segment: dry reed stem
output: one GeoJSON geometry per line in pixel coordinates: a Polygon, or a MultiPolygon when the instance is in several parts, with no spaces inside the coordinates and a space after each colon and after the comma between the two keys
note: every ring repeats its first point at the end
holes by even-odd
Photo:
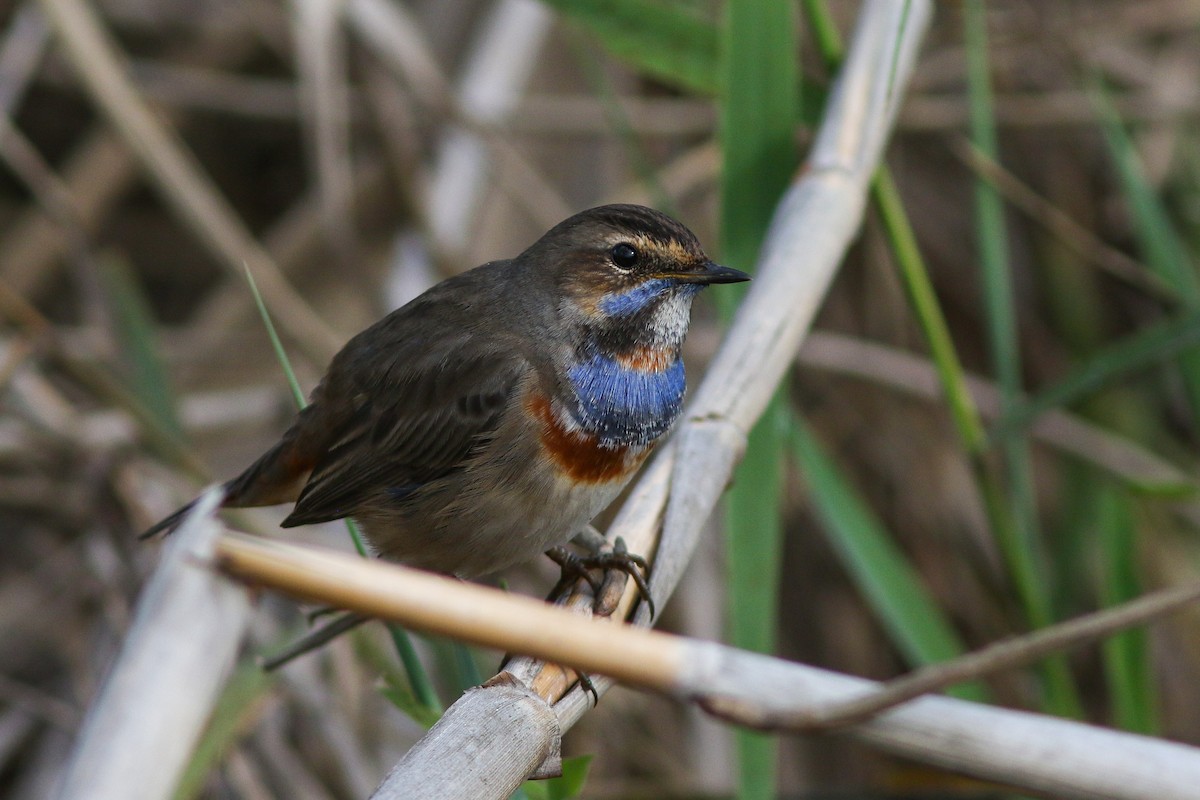
{"type": "Polygon", "coordinates": [[[416,99],[426,107],[448,116],[453,126],[441,141],[430,172],[428,195],[423,212],[434,251],[460,257],[471,238],[487,179],[493,171],[489,160],[501,155],[516,175],[512,185],[499,187],[512,201],[528,213],[538,226],[548,229],[573,211],[550,181],[511,143],[502,126],[515,109],[537,61],[551,20],[547,8],[532,0],[503,0],[492,9],[475,37],[456,89],[441,72],[417,25],[402,7],[379,0],[351,0],[346,9],[348,21],[378,59],[397,78],[407,83],[416,99]]]}
{"type": "MultiPolygon", "coordinates": [[[[1200,599],[1200,584],[1168,590],[990,646],[953,661],[928,667],[883,685],[723,646],[603,620],[592,620],[533,599],[353,555],[229,534],[216,543],[217,566],[232,576],[307,599],[397,621],[407,627],[537,657],[699,703],[705,709],[735,723],[773,731],[802,732],[846,724],[849,734],[892,752],[1026,790],[1052,790],[1065,797],[1143,800],[1186,797],[1200,777],[1200,749],[1025,712],[1010,711],[946,698],[912,699],[949,685],[1029,663],[1045,655],[1157,619],[1200,599]]],[[[508,794],[529,773],[513,758],[558,755],[553,746],[560,732],[556,717],[535,691],[506,672],[463,697],[389,775],[384,787],[438,786],[437,796],[481,796],[475,792],[500,784],[508,794]],[[525,724],[536,736],[499,735],[525,724]],[[494,773],[487,764],[495,759],[492,748],[504,755],[494,773]]]]}
{"type": "Polygon", "coordinates": [[[133,624],[100,694],[89,709],[57,794],[64,800],[158,800],[171,796],[232,666],[251,610],[247,591],[223,580],[202,566],[213,558],[213,545],[222,527],[211,517],[221,498],[218,489],[206,493],[166,546],[161,564],[140,596],[133,624]]]}
{"type": "Polygon", "coordinates": [[[577,664],[600,673],[661,690],[669,690],[681,666],[650,641],[667,635],[606,621],[589,624],[577,614],[547,604],[534,598],[500,592],[494,589],[410,568],[342,553],[232,533],[222,537],[215,554],[220,570],[257,585],[284,588],[290,595],[369,615],[396,618],[407,626],[503,650],[545,653],[551,658],[577,664]],[[621,648],[604,646],[617,627],[622,637],[621,648]],[[575,655],[586,650],[591,654],[584,665],[575,655]]]}
{"type": "MultiPolygon", "coordinates": [[[[1100,467],[1120,479],[1143,485],[1194,486],[1196,478],[1133,441],[1064,411],[1056,409],[1041,413],[1029,426],[1035,440],[1100,467]]],[[[826,331],[813,331],[798,354],[798,364],[871,381],[931,401],[940,401],[943,396],[934,366],[928,359],[896,348],[826,331]]],[[[966,386],[983,418],[996,420],[1001,416],[999,391],[993,382],[975,375],[966,375],[966,386]]],[[[1189,519],[1200,520],[1200,503],[1182,502],[1175,506],[1189,519]]]]}
{"type": "MultiPolygon", "coordinates": [[[[122,197],[134,184],[137,166],[130,149],[123,144],[121,137],[101,123],[77,145],[60,170],[62,179],[68,186],[85,232],[91,235],[122,197]]],[[[16,291],[28,295],[36,294],[50,279],[53,272],[50,268],[62,252],[64,244],[53,223],[36,210],[30,210],[20,216],[6,237],[0,240],[0,272],[16,291]]],[[[233,63],[243,59],[253,41],[251,36],[226,30],[220,36],[221,47],[214,57],[213,35],[205,36],[183,48],[178,54],[185,61],[199,55],[220,65],[233,63]]],[[[180,113],[168,111],[162,115],[165,124],[178,124],[183,117],[180,113]]],[[[30,4],[33,15],[46,24],[40,8],[30,4]]],[[[21,35],[32,41],[29,31],[23,33],[14,27],[13,36],[21,35]]]]}
{"type": "MultiPolygon", "coordinates": [[[[826,109],[826,116],[804,170],[779,204],[756,277],[728,336],[697,392],[673,441],[659,451],[609,530],[609,536],[622,536],[631,550],[654,560],[651,587],[657,607],[664,607],[691,556],[701,530],[726,485],[744,446],[745,434],[764,409],[778,381],[789,366],[844,253],[861,223],[869,181],[877,166],[932,9],[928,1],[901,5],[877,0],[863,6],[854,40],[826,109]]],[[[401,797],[411,790],[410,775],[425,774],[417,756],[406,757],[376,793],[378,799],[401,797]]],[[[560,697],[554,707],[563,730],[569,727],[591,707],[591,698],[578,689],[560,697]]],[[[488,797],[483,787],[449,775],[437,791],[447,796],[488,797]]],[[[508,669],[527,683],[544,665],[522,659],[508,669]]],[[[458,739],[476,735],[476,730],[439,730],[442,746],[451,752],[458,739]]],[[[545,738],[549,731],[510,728],[501,735],[545,738]]],[[[634,601],[632,591],[627,591],[616,616],[628,615],[634,601]]],[[[602,694],[612,683],[603,679],[594,682],[602,694]]],[[[634,620],[649,623],[644,606],[634,620]]],[[[484,764],[481,775],[501,766],[484,764]]],[[[424,758],[438,750],[422,748],[424,758]]]]}
{"type": "MultiPolygon", "coordinates": [[[[864,5],[854,39],[827,105],[825,117],[805,166],[781,201],[765,243],[756,276],[725,341],[685,413],[685,417],[673,439],[655,458],[610,529],[609,536],[623,536],[631,551],[654,556],[652,587],[657,605],[663,608],[692,554],[703,526],[733,473],[746,437],[793,359],[843,255],[861,224],[869,182],[876,168],[932,9],[928,3],[912,3],[905,23],[901,7],[881,1],[864,5]]],[[[586,710],[586,699],[577,691],[559,703],[560,716],[570,725],[586,710]]],[[[625,609],[632,605],[633,595],[627,592],[625,609]]]]}
{"type": "Polygon", "coordinates": [[[343,11],[342,5],[321,0],[292,0],[300,94],[312,165],[311,172],[316,176],[324,230],[338,260],[344,265],[352,264],[358,250],[354,226],[353,206],[343,200],[353,196],[353,166],[350,149],[350,116],[345,39],[339,24],[343,11]]]}
{"type": "Polygon", "coordinates": [[[43,7],[82,81],[112,125],[120,132],[166,200],[228,271],[240,276],[245,265],[254,273],[262,294],[279,319],[279,324],[316,360],[324,364],[341,345],[345,339],[331,329],[293,289],[269,255],[252,236],[204,172],[174,130],[156,118],[136,92],[125,73],[121,56],[91,7],[82,0],[40,0],[43,7]]]}

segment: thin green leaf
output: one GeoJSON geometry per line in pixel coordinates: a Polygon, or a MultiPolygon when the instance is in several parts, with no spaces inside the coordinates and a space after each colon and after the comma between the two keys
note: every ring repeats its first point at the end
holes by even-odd
{"type": "Polygon", "coordinates": [[[656,78],[684,89],[707,94],[716,93],[718,85],[716,54],[718,47],[718,30],[714,24],[688,5],[641,0],[542,0],[592,33],[613,54],[656,78]]]}
{"type": "MultiPolygon", "coordinates": [[[[420,702],[435,719],[440,715],[442,707],[432,683],[419,658],[408,634],[401,626],[390,622],[386,625],[398,655],[408,674],[409,683],[420,702]]],[[[247,279],[258,310],[280,364],[283,370],[298,408],[303,410],[307,404],[305,397],[248,265],[245,269],[247,279]]],[[[368,558],[368,552],[356,522],[347,517],[344,521],[349,535],[359,555],[368,558]]]]}
{"type": "Polygon", "coordinates": [[[484,681],[484,677],[477,663],[471,647],[460,641],[443,637],[429,636],[425,640],[432,648],[440,676],[453,676],[453,687],[460,693],[479,685],[484,681]]]}
{"type": "MultiPolygon", "coordinates": [[[[792,414],[790,436],[792,453],[802,468],[816,511],[823,521],[826,534],[845,567],[896,646],[912,667],[948,660],[965,652],[966,648],[939,607],[928,594],[920,578],[878,520],[841,472],[802,419],[792,414]]],[[[956,696],[977,701],[986,700],[986,690],[979,684],[967,684],[950,690],[956,696]]]]}
{"type": "MultiPolygon", "coordinates": [[[[752,270],[776,205],[798,164],[793,128],[798,117],[798,47],[793,4],[769,0],[734,0],[726,4],[721,31],[719,117],[723,164],[720,190],[723,260],[733,266],[752,270]]],[[[727,507],[726,523],[731,639],[737,647],[769,653],[774,648],[782,532],[781,509],[784,407],[777,396],[750,434],[745,458],[737,471],[727,507]]],[[[776,746],[773,738],[747,732],[738,732],[739,796],[745,800],[765,800],[776,796],[776,746]]],[[[739,292],[724,292],[722,310],[728,315],[739,292]]]]}
{"type": "MultiPolygon", "coordinates": [[[[1102,131],[1117,171],[1123,193],[1131,213],[1135,233],[1143,256],[1149,267],[1173,289],[1186,309],[1193,311],[1200,310],[1200,279],[1183,243],[1171,221],[1163,202],[1149,181],[1134,144],[1126,130],[1102,80],[1097,76],[1093,82],[1089,94],[1100,120],[1102,131]]],[[[1179,364],[1194,417],[1200,420],[1200,352],[1180,355],[1179,364]]]]}
{"type": "Polygon", "coordinates": [[[156,427],[179,442],[184,442],[183,427],[178,417],[168,375],[157,350],[154,320],[147,301],[127,261],[114,256],[108,256],[103,261],[101,273],[115,326],[119,346],[128,374],[128,384],[132,393],[157,423],[156,427]]]}
{"type": "Polygon", "coordinates": [[[297,408],[303,410],[307,404],[307,400],[291,365],[285,350],[248,265],[243,265],[248,283],[258,311],[267,333],[278,362],[283,370],[297,408]]]}
{"type": "MultiPolygon", "coordinates": [[[[1135,628],[1118,633],[1104,642],[1102,649],[1114,723],[1121,728],[1150,735],[1158,730],[1157,698],[1145,628],[1135,628]]],[[[1129,500],[1115,489],[1106,486],[1100,495],[1095,518],[1099,528],[1103,568],[1102,598],[1105,606],[1113,606],[1139,597],[1144,591],[1136,569],[1136,528],[1129,500]]]]}
{"type": "Polygon", "coordinates": [[[1200,499],[1200,489],[1194,483],[1182,482],[1155,482],[1127,480],[1124,485],[1126,489],[1138,495],[1162,500],[1179,501],[1186,501],[1200,499]]]}
{"type": "MultiPolygon", "coordinates": [[[[1043,628],[1053,621],[1046,572],[1043,565],[1034,500],[1032,468],[1027,438],[1018,430],[1000,440],[1008,486],[1007,497],[1000,498],[995,486],[983,486],[995,535],[1030,625],[1043,628]]],[[[1021,368],[1004,211],[999,194],[986,180],[975,180],[976,238],[983,281],[989,343],[1004,409],[1012,408],[1021,398],[1021,368]]],[[[992,160],[999,162],[990,77],[984,0],[968,0],[964,5],[964,35],[966,46],[971,137],[973,145],[992,160]]],[[[1063,716],[1080,716],[1081,706],[1064,658],[1046,660],[1042,674],[1046,709],[1063,716]]]]}
{"type": "Polygon", "coordinates": [[[384,686],[380,688],[381,694],[400,710],[425,728],[431,727],[441,716],[440,710],[424,701],[413,691],[408,670],[402,671],[396,668],[395,662],[381,651],[372,638],[356,631],[352,639],[356,655],[379,672],[384,682],[384,686]]]}
{"type": "Polygon", "coordinates": [[[404,668],[413,692],[420,702],[435,719],[442,713],[442,706],[432,682],[419,658],[408,632],[397,623],[387,622],[386,626],[398,655],[404,668]]]}
{"type": "Polygon", "coordinates": [[[173,794],[174,800],[188,800],[201,796],[209,775],[225,754],[256,721],[263,709],[264,703],[275,684],[275,674],[264,672],[254,660],[246,659],[241,662],[227,682],[215,705],[204,732],[182,774],[173,794]]]}
{"type": "Polygon", "coordinates": [[[941,310],[925,263],[898,191],[888,169],[882,169],[874,178],[871,189],[872,197],[889,240],[914,315],[921,329],[949,406],[956,430],[966,452],[973,457],[979,457],[986,450],[987,438],[977,407],[967,388],[966,377],[951,336],[948,324],[941,310]]]}
{"type": "MultiPolygon", "coordinates": [[[[879,214],[911,306],[929,349],[959,436],[968,454],[975,457],[983,453],[987,444],[984,428],[974,401],[966,387],[966,379],[945,318],[938,303],[929,273],[898,190],[888,168],[883,165],[874,177],[871,186],[871,198],[879,214]]],[[[835,23],[823,0],[804,0],[802,6],[822,58],[830,72],[839,68],[843,56],[843,45],[835,23]]]]}
{"type": "Polygon", "coordinates": [[[432,727],[442,715],[416,696],[407,685],[388,682],[379,689],[380,694],[393,704],[396,708],[426,729],[432,727]]]}
{"type": "MultiPolygon", "coordinates": [[[[307,407],[307,401],[284,348],[252,274],[247,265],[244,265],[246,277],[262,321],[267,332],[278,362],[283,370],[295,403],[300,411],[307,407]]],[[[355,522],[347,517],[345,524],[356,550],[360,556],[367,557],[368,553],[362,536],[355,522]]]]}
{"type": "Polygon", "coordinates": [[[1200,309],[1200,284],[1195,269],[1160,197],[1147,178],[1145,168],[1112,100],[1108,89],[1100,77],[1096,75],[1090,87],[1089,97],[1098,115],[1103,135],[1117,172],[1121,187],[1132,217],[1134,232],[1147,265],[1173,289],[1188,309],[1200,309]]]}
{"type": "Polygon", "coordinates": [[[1051,409],[1070,406],[1132,374],[1180,355],[1200,346],[1200,311],[1191,313],[1147,327],[1097,352],[1070,372],[1068,376],[1044,389],[1031,398],[1010,408],[996,425],[994,437],[1002,437],[1026,428],[1041,414],[1051,409]]]}

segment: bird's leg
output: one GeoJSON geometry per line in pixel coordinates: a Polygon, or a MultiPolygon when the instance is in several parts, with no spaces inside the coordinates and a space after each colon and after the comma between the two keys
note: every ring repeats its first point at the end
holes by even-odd
{"type": "Polygon", "coordinates": [[[546,554],[561,566],[562,574],[549,599],[554,602],[575,580],[582,578],[592,587],[598,602],[597,613],[608,617],[613,610],[609,607],[605,613],[600,610],[612,604],[604,602],[606,577],[622,573],[634,581],[643,600],[647,603],[651,616],[655,616],[655,607],[647,581],[649,566],[643,557],[629,553],[623,540],[619,536],[612,544],[593,527],[589,526],[574,537],[572,541],[588,551],[587,555],[579,555],[564,547],[553,548],[546,554]],[[591,570],[603,570],[605,578],[598,579],[591,574],[591,570]]]}
{"type": "MultiPolygon", "coordinates": [[[[546,554],[561,567],[561,577],[547,598],[548,602],[556,603],[568,596],[573,585],[581,579],[588,583],[594,597],[593,613],[598,616],[611,616],[623,593],[626,577],[633,578],[653,617],[655,609],[646,580],[649,571],[646,561],[639,556],[629,553],[623,540],[619,537],[611,543],[593,527],[589,526],[573,538],[572,542],[588,552],[583,556],[566,547],[554,547],[546,554]],[[602,570],[603,575],[599,578],[592,574],[592,570],[602,570]]],[[[592,680],[586,673],[576,671],[576,675],[581,689],[592,697],[593,705],[598,703],[598,693],[592,680]]]]}

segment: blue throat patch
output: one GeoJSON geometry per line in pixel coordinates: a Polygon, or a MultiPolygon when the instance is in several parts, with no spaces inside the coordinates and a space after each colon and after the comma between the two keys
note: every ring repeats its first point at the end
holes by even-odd
{"type": "Polygon", "coordinates": [[[673,282],[665,278],[654,278],[645,281],[630,289],[623,292],[605,295],[599,303],[599,311],[608,316],[628,316],[639,311],[664,292],[671,288],[673,282]]]}
{"type": "Polygon", "coordinates": [[[668,430],[681,411],[685,389],[685,376],[682,361],[678,359],[663,372],[644,372],[624,367],[608,356],[594,355],[590,359],[571,368],[567,374],[578,401],[573,415],[577,423],[587,432],[597,437],[601,444],[608,447],[631,446],[646,446],[668,430]]]}

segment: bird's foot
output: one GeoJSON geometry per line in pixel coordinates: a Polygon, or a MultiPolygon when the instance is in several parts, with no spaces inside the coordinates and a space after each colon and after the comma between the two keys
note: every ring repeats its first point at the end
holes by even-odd
{"type": "Polygon", "coordinates": [[[560,546],[547,551],[547,555],[560,566],[562,572],[559,580],[548,599],[553,602],[560,598],[577,580],[583,579],[591,586],[596,598],[595,613],[600,616],[611,616],[623,587],[615,580],[623,575],[634,581],[641,599],[647,603],[652,618],[656,611],[647,580],[650,568],[645,559],[638,555],[629,553],[623,539],[618,536],[610,550],[606,544],[585,556],[560,546]],[[592,571],[601,571],[598,578],[592,571]]]}
{"type": "Polygon", "coordinates": [[[590,676],[587,673],[576,671],[577,680],[581,690],[582,690],[591,697],[592,708],[595,708],[598,704],[599,699],[598,692],[590,676]]]}
{"type": "MultiPolygon", "coordinates": [[[[571,587],[580,579],[588,583],[594,596],[592,614],[603,617],[612,617],[624,592],[627,577],[635,582],[641,599],[646,600],[651,616],[655,615],[655,608],[647,581],[649,566],[643,557],[628,552],[625,542],[619,536],[610,546],[609,541],[593,530],[589,530],[588,535],[577,537],[575,542],[592,551],[586,555],[581,555],[565,547],[553,548],[546,554],[561,567],[561,577],[547,599],[551,602],[558,602],[570,594],[571,587]]],[[[590,676],[583,672],[576,672],[580,689],[591,697],[593,706],[598,705],[598,692],[590,676]]]]}

